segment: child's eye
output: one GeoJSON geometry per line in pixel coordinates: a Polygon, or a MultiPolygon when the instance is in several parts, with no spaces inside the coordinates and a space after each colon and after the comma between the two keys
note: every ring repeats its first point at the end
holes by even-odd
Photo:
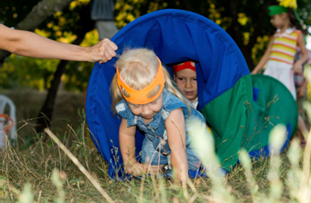
{"type": "Polygon", "coordinates": [[[162,94],[162,92],[159,97],[153,101],[149,103],[152,104],[156,104],[157,102],[160,98],[162,94]]]}
{"type": "Polygon", "coordinates": [[[197,81],[197,79],[195,78],[192,80],[197,81]]]}
{"type": "Polygon", "coordinates": [[[134,108],[139,108],[140,106],[141,105],[133,104],[129,104],[134,108]]]}
{"type": "Polygon", "coordinates": [[[158,98],[151,102],[149,103],[152,104],[156,104],[159,99],[159,96],[158,98]]]}
{"type": "Polygon", "coordinates": [[[179,77],[178,80],[184,80],[184,78],[179,77]]]}

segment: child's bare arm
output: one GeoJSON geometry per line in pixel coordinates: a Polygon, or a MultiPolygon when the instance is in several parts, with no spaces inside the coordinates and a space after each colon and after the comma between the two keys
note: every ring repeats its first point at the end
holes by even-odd
{"type": "Polygon", "coordinates": [[[183,182],[186,183],[188,174],[188,165],[186,151],[186,137],[185,122],[183,113],[181,109],[176,109],[172,111],[171,112],[165,123],[168,138],[168,142],[171,152],[171,162],[173,169],[175,169],[177,173],[177,179],[178,179],[183,182]]]}
{"type": "Polygon", "coordinates": [[[156,174],[161,173],[162,167],[164,166],[157,166],[159,165],[154,166],[137,162],[135,155],[135,140],[136,126],[127,127],[127,121],[126,119],[122,119],[121,124],[119,130],[119,141],[120,149],[122,157],[124,164],[125,173],[134,175],[135,176],[139,176],[147,172],[150,174],[156,174]]]}
{"type": "Polygon", "coordinates": [[[305,79],[302,85],[298,88],[297,87],[296,93],[297,91],[297,95],[300,99],[301,98],[305,96],[308,83],[307,79],[305,77],[305,79]]]}
{"type": "Polygon", "coordinates": [[[294,72],[296,73],[300,73],[302,72],[302,68],[304,63],[307,62],[308,58],[309,58],[307,50],[305,44],[303,36],[303,34],[300,34],[298,37],[298,41],[297,43],[300,48],[302,55],[302,56],[299,60],[298,59],[295,63],[293,67],[294,68],[294,72]]]}
{"type": "Polygon", "coordinates": [[[268,46],[266,51],[265,52],[265,53],[258,64],[257,65],[251,73],[251,74],[255,74],[259,72],[267,62],[270,56],[271,52],[272,45],[273,43],[273,39],[271,38],[268,46]]]}
{"type": "Polygon", "coordinates": [[[125,172],[131,174],[135,173],[135,169],[134,169],[137,163],[135,156],[135,140],[136,126],[133,126],[127,127],[127,121],[126,119],[122,119],[119,130],[119,141],[120,149],[124,165],[125,172]]]}

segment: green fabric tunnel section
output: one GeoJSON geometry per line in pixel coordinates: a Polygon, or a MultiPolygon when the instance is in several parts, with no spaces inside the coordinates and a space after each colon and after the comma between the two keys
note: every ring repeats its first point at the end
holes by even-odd
{"type": "MultiPolygon", "coordinates": [[[[282,124],[286,126],[288,131],[287,140],[290,140],[294,135],[297,129],[298,121],[298,109],[297,104],[295,100],[288,89],[280,82],[272,77],[259,74],[250,76],[252,77],[252,84],[254,92],[252,110],[250,118],[249,124],[246,130],[246,138],[242,144],[244,148],[248,151],[254,151],[262,149],[269,144],[269,134],[272,128],[278,124],[282,124]]],[[[262,156],[266,156],[266,154],[262,154],[262,156]]]]}
{"type": "Polygon", "coordinates": [[[240,78],[233,87],[207,104],[201,111],[211,129],[214,136],[216,153],[218,156],[222,165],[222,167],[228,171],[237,163],[238,159],[238,153],[241,148],[241,144],[245,133],[244,130],[248,123],[251,110],[250,111],[250,107],[253,99],[251,80],[251,75],[247,75],[240,78]]]}
{"type": "MultiPolygon", "coordinates": [[[[298,109],[295,101],[291,94],[283,84],[271,77],[257,74],[259,75],[248,75],[241,77],[233,87],[206,105],[201,111],[211,128],[215,141],[215,145],[216,153],[220,160],[221,166],[229,172],[238,161],[238,154],[240,149],[244,148],[248,151],[250,155],[256,158],[260,156],[269,156],[269,134],[272,128],[278,124],[284,124],[287,128],[288,132],[287,141],[292,138],[296,131],[298,120],[298,109]]],[[[284,144],[283,150],[286,146],[284,144]]]]}

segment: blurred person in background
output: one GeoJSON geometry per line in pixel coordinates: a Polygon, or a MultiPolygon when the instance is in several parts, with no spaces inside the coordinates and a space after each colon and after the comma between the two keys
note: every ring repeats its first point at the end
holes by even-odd
{"type": "Polygon", "coordinates": [[[92,7],[91,8],[91,19],[97,22],[95,24],[99,36],[99,40],[101,40],[105,38],[109,38],[110,40],[118,31],[118,30],[114,22],[114,5],[112,0],[92,0],[91,3],[92,7]]]}

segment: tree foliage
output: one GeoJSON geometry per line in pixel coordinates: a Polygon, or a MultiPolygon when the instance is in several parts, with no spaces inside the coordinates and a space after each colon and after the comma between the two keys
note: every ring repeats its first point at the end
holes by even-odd
{"type": "MultiPolygon", "coordinates": [[[[165,1],[159,0],[152,1],[136,0],[118,0],[116,6],[116,22],[119,28],[124,26],[131,21],[144,14],[157,10],[165,8],[177,8],[192,11],[200,14],[210,19],[223,28],[230,35],[240,48],[247,62],[250,69],[252,70],[255,63],[256,65],[263,54],[267,44],[268,44],[270,34],[274,29],[270,22],[270,19],[268,15],[268,6],[277,3],[275,0],[260,0],[256,1],[238,0],[198,0],[194,1],[186,0],[169,0],[165,1]]],[[[298,6],[298,11],[304,22],[308,26],[311,22],[311,5],[309,0],[297,0],[298,6]]]]}
{"type": "Polygon", "coordinates": [[[6,1],[2,0],[4,1],[0,1],[0,23],[2,23],[9,27],[16,27],[16,25],[24,19],[32,9],[39,1],[40,0],[26,0],[10,1],[6,1]]]}
{"type": "MultiPolygon", "coordinates": [[[[230,35],[240,48],[251,70],[261,57],[265,49],[269,39],[269,33],[274,29],[269,21],[267,10],[268,6],[275,2],[275,0],[260,0],[256,1],[238,0],[196,0],[196,1],[184,0],[115,0],[115,20],[116,24],[120,29],[135,19],[147,13],[162,9],[169,8],[183,9],[195,12],[204,16],[210,19],[223,28],[230,35]]],[[[94,28],[94,23],[90,18],[90,0],[64,0],[60,1],[56,0],[18,0],[16,1],[0,1],[0,22],[10,27],[14,27],[33,31],[35,29],[36,33],[52,39],[67,43],[72,43],[90,46],[96,43],[98,38],[96,31],[92,31],[94,28]]],[[[48,119],[51,119],[54,108],[54,104],[59,84],[62,78],[65,83],[65,89],[83,91],[87,85],[93,64],[89,63],[61,61],[55,60],[33,59],[19,56],[11,55],[0,69],[0,87],[9,88],[25,86],[41,89],[49,89],[45,102],[37,116],[40,117],[42,111],[48,119]]],[[[298,0],[299,12],[306,25],[311,23],[309,0],[298,0]]],[[[40,132],[45,128],[45,122],[42,118],[38,123],[37,131],[40,132]]],[[[0,52],[0,64],[5,55],[0,52]]]]}
{"type": "MultiPolygon", "coordinates": [[[[83,1],[76,1],[72,1],[72,2],[69,6],[47,18],[35,31],[36,33],[49,38],[66,43],[71,43],[76,39],[79,34],[93,30],[93,31],[87,34],[81,45],[84,46],[90,46],[96,44],[98,41],[98,36],[96,31],[94,31],[94,23],[90,19],[90,7],[89,0],[83,1]]],[[[51,87],[50,84],[54,76],[59,60],[36,59],[12,55],[12,56],[6,59],[6,63],[0,69],[0,87],[5,88],[31,87],[43,90],[51,87]]],[[[64,79],[66,89],[81,91],[86,87],[93,65],[92,63],[74,62],[69,62],[66,67],[64,79]]],[[[20,3],[8,1],[1,1],[1,18],[6,26],[13,27],[23,20],[32,9],[27,6],[22,7],[17,5],[24,5],[23,0],[19,0],[20,3]],[[18,12],[20,16],[16,16],[18,12]]],[[[31,0],[32,4],[26,4],[34,6],[37,5],[39,1],[31,0]]]]}
{"type": "MultiPolygon", "coordinates": [[[[115,22],[118,28],[120,29],[133,20],[147,13],[158,10],[168,8],[184,9],[198,13],[212,20],[228,32],[240,48],[251,70],[256,65],[263,54],[269,39],[269,34],[274,29],[267,14],[267,7],[275,2],[275,0],[260,0],[256,1],[238,0],[196,0],[196,1],[184,0],[115,0],[115,22]]],[[[0,69],[0,86],[6,88],[26,86],[37,88],[42,90],[50,87],[51,82],[59,60],[54,60],[34,59],[12,55],[0,69]]],[[[66,0],[71,2],[69,6],[55,13],[42,22],[35,31],[39,34],[49,38],[63,42],[70,43],[76,39],[79,32],[83,30],[91,30],[95,27],[93,23],[88,23],[86,27],[81,27],[83,20],[90,20],[90,0],[66,0]]],[[[10,27],[16,27],[40,1],[38,0],[18,0],[16,1],[0,1],[0,22],[10,27]]],[[[66,89],[82,91],[86,87],[93,65],[93,63],[69,62],[66,67],[64,79],[66,89]]],[[[311,24],[311,7],[310,0],[297,0],[299,13],[306,25],[311,24]]],[[[97,32],[93,30],[87,36],[83,43],[84,46],[90,46],[96,43],[98,40],[97,32]]],[[[55,1],[53,0],[43,0],[46,1],[55,1]]]]}

